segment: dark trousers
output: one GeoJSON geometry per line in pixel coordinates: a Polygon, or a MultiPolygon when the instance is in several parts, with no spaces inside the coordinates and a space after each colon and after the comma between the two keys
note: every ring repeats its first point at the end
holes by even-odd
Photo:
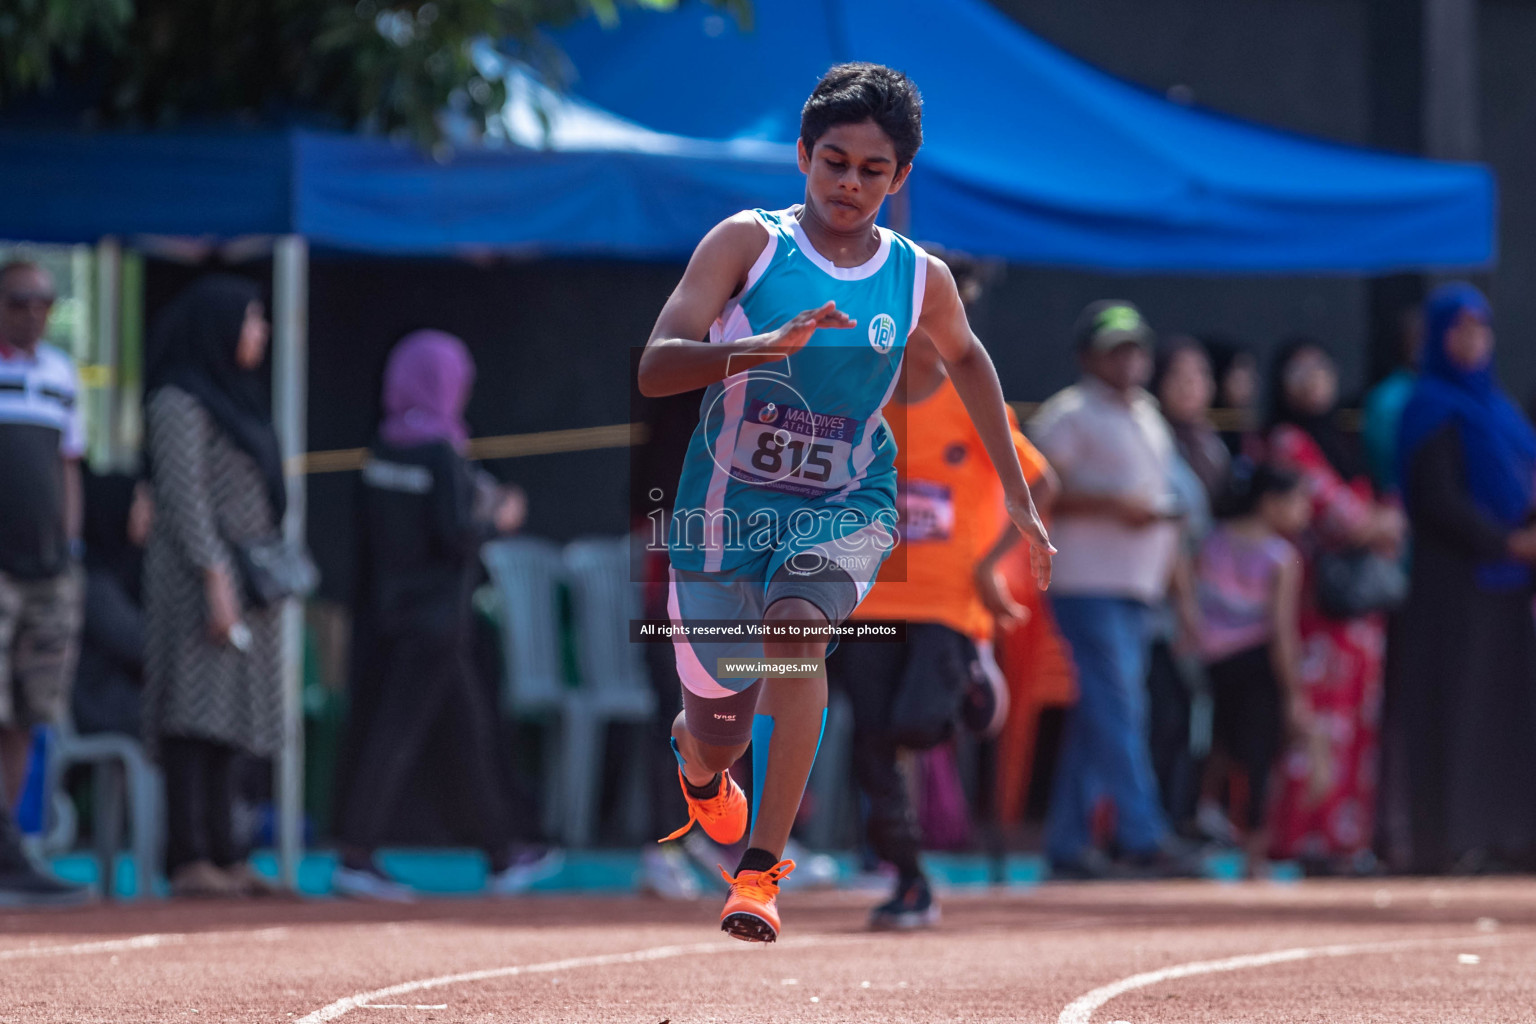
{"type": "Polygon", "coordinates": [[[1198,805],[1201,763],[1192,750],[1191,727],[1193,695],[1168,640],[1158,640],[1151,648],[1147,681],[1150,753],[1163,808],[1175,828],[1192,823],[1198,805]]]}
{"type": "Polygon", "coordinates": [[[841,688],[849,699],[853,717],[852,753],[855,777],[868,803],[867,836],[876,856],[895,865],[903,877],[919,876],[918,853],[922,836],[896,759],[900,748],[928,749],[953,735],[960,702],[976,661],[975,648],[969,639],[948,627],[931,623],[911,623],[904,643],[844,642],[828,660],[828,685],[841,688]]]}
{"type": "Polygon", "coordinates": [[[1208,673],[1214,698],[1213,747],[1222,751],[1245,773],[1247,784],[1246,815],[1242,823],[1249,831],[1262,829],[1266,821],[1273,769],[1284,749],[1285,707],[1279,682],[1273,670],[1270,647],[1266,645],[1239,652],[1209,666],[1208,673]]]}
{"type": "Polygon", "coordinates": [[[171,874],[184,865],[198,861],[209,861],[220,867],[227,867],[243,860],[246,854],[235,837],[233,818],[237,749],[205,739],[166,736],[161,741],[161,756],[167,795],[167,873],[171,874]]]}
{"type": "Polygon", "coordinates": [[[429,749],[441,759],[429,769],[447,780],[444,791],[460,805],[461,820],[475,822],[480,832],[475,841],[491,856],[493,867],[505,857],[512,837],[496,759],[494,736],[495,710],[472,674],[467,647],[456,638],[404,630],[387,639],[376,663],[379,673],[371,713],[357,715],[349,725],[355,758],[338,828],[344,844],[368,852],[382,844],[390,818],[410,778],[429,749]],[[436,732],[443,742],[428,745],[436,732]]]}

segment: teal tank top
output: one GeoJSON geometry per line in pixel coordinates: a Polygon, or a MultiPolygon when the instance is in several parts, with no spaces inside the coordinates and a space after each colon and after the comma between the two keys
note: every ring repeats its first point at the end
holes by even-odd
{"type": "Polygon", "coordinates": [[[817,329],[804,349],[783,360],[758,366],[711,385],[706,391],[680,479],[668,543],[673,566],[690,571],[731,571],[759,557],[762,551],[745,542],[755,523],[786,520],[797,508],[850,508],[867,517],[877,507],[894,508],[896,446],[881,412],[895,387],[907,338],[920,317],[927,265],[926,252],[905,237],[881,227],[878,251],[865,264],[838,268],[814,249],[792,211],[753,211],[770,236],[741,290],[712,326],[710,341],[719,343],[773,331],[800,313],[831,300],[857,323],[852,329],[817,329]]]}

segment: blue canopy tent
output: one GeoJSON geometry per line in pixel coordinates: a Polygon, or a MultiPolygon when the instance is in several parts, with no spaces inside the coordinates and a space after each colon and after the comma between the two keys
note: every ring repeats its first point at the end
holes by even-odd
{"type": "Polygon", "coordinates": [[[834,62],[857,59],[885,63],[907,72],[924,92],[926,140],[911,178],[910,233],[974,253],[1030,263],[1112,270],[1202,272],[1360,272],[1482,266],[1494,259],[1495,184],[1487,168],[1385,155],[1304,138],[1174,103],[1120,81],[1047,44],[980,0],[777,0],[757,5],[753,31],[742,33],[729,18],[699,3],[667,16],[629,14],[617,31],[584,25],[558,37],[581,74],[574,90],[597,105],[659,131],[701,138],[795,141],[800,106],[819,76],[834,62]]]}

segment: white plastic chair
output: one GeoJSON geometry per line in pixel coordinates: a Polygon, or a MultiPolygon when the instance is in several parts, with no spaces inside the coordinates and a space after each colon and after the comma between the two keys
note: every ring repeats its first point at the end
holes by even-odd
{"type": "MultiPolygon", "coordinates": [[[[630,580],[631,539],[626,536],[581,539],[566,545],[564,559],[571,594],[581,686],[568,697],[562,723],[562,776],[565,795],[564,840],[571,846],[590,844],[602,777],[604,743],[609,723],[641,724],[656,715],[656,699],[638,646],[630,642],[629,622],[641,616],[639,586],[630,580]]],[[[645,772],[631,770],[623,774],[628,785],[624,803],[633,824],[644,827],[645,772]]]]}
{"type": "Polygon", "coordinates": [[[483,546],[481,554],[500,602],[504,672],[502,694],[504,711],[518,717],[558,710],[567,691],[560,650],[559,591],[566,575],[559,545],[533,537],[511,537],[494,540],[483,546]]]}
{"type": "MultiPolygon", "coordinates": [[[[504,669],[501,690],[503,713],[515,719],[548,721],[563,718],[570,690],[566,684],[561,660],[559,595],[565,572],[559,545],[533,537],[511,537],[493,540],[482,547],[481,557],[496,592],[504,669]]],[[[564,802],[561,786],[562,753],[556,743],[545,744],[542,786],[544,831],[552,835],[564,802]]]]}
{"type": "Polygon", "coordinates": [[[44,776],[45,807],[52,809],[66,770],[76,764],[93,765],[94,804],[93,837],[99,864],[98,876],[102,895],[110,899],[115,892],[115,866],[124,816],[122,800],[127,795],[137,897],[144,898],[154,895],[154,883],[163,854],[165,837],[164,787],[161,772],[148,758],[143,748],[136,739],[119,733],[76,734],[71,724],[66,723],[49,731],[44,776]]]}

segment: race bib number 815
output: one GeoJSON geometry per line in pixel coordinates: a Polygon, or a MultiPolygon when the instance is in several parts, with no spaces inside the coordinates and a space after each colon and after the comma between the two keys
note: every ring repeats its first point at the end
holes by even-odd
{"type": "Polygon", "coordinates": [[[848,417],[821,415],[801,408],[754,400],[749,405],[738,433],[732,459],[732,475],[738,479],[785,492],[809,496],[840,488],[849,482],[854,423],[848,417]]]}

